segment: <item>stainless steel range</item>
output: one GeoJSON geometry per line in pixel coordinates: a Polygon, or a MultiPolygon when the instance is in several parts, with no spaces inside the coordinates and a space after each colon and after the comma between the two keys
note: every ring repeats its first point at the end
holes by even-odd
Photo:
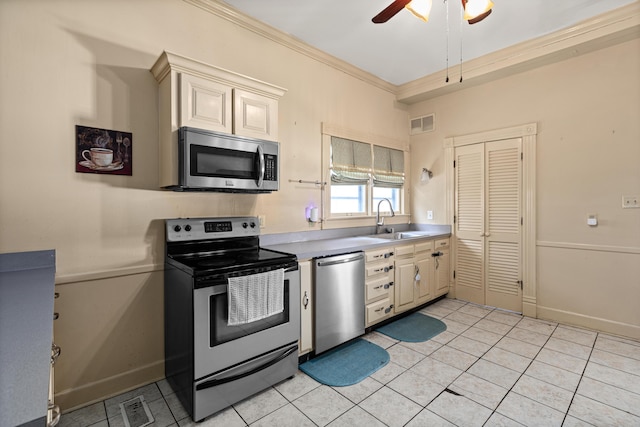
{"type": "Polygon", "coordinates": [[[297,260],[294,255],[259,248],[259,220],[253,216],[225,218],[172,219],[166,221],[165,302],[165,372],[167,380],[194,421],[198,421],[295,374],[298,366],[298,341],[300,334],[300,281],[297,260]]]}

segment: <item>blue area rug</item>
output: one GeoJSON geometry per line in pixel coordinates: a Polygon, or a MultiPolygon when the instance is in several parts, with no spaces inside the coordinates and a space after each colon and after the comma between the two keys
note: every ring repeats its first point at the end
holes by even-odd
{"type": "Polygon", "coordinates": [[[426,341],[442,332],[446,330],[446,324],[438,319],[416,312],[407,316],[376,329],[376,331],[400,341],[411,342],[421,342],[426,341]]]}
{"type": "Polygon", "coordinates": [[[364,339],[357,339],[344,344],[300,365],[299,369],[320,383],[331,386],[347,386],[356,384],[387,364],[390,359],[389,354],[382,348],[364,339]]]}

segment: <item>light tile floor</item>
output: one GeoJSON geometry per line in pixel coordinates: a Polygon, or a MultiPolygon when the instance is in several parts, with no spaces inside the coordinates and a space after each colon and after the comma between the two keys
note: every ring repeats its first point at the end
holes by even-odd
{"type": "MultiPolygon", "coordinates": [[[[360,383],[347,387],[328,387],[299,372],[293,379],[283,382],[204,420],[202,426],[368,426],[568,426],[640,426],[640,342],[593,331],[530,318],[453,299],[443,299],[421,310],[425,314],[442,319],[447,325],[446,331],[424,343],[398,342],[376,332],[368,333],[365,338],[387,349],[391,359],[390,363],[360,383]]],[[[142,394],[153,413],[156,427],[195,425],[181,406],[165,380],[63,415],[59,426],[124,426],[118,407],[121,402],[142,394]]]]}

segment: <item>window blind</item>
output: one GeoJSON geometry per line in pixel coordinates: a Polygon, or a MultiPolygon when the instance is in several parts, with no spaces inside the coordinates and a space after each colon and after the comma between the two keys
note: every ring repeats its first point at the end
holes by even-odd
{"type": "Polygon", "coordinates": [[[399,188],[403,187],[405,179],[404,164],[404,153],[400,150],[373,145],[374,160],[373,167],[373,178],[374,186],[392,188],[399,188]]]}
{"type": "Polygon", "coordinates": [[[368,183],[370,178],[372,161],[371,146],[368,144],[332,136],[331,141],[331,181],[336,184],[355,185],[368,183]]]}

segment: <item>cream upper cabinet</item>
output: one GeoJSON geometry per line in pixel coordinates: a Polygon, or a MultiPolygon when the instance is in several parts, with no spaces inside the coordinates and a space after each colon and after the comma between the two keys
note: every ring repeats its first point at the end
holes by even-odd
{"type": "Polygon", "coordinates": [[[159,85],[159,187],[175,185],[178,181],[178,128],[186,126],[256,138],[276,141],[278,136],[278,101],[286,93],[286,89],[221,68],[165,51],[158,59],[151,70],[159,85]]]}
{"type": "Polygon", "coordinates": [[[234,133],[238,135],[276,141],[278,136],[277,132],[278,128],[278,101],[258,94],[238,89],[234,89],[234,133]]]}
{"type": "Polygon", "coordinates": [[[232,87],[186,73],[181,73],[179,77],[180,81],[180,126],[188,126],[207,130],[232,133],[232,87]]]}

